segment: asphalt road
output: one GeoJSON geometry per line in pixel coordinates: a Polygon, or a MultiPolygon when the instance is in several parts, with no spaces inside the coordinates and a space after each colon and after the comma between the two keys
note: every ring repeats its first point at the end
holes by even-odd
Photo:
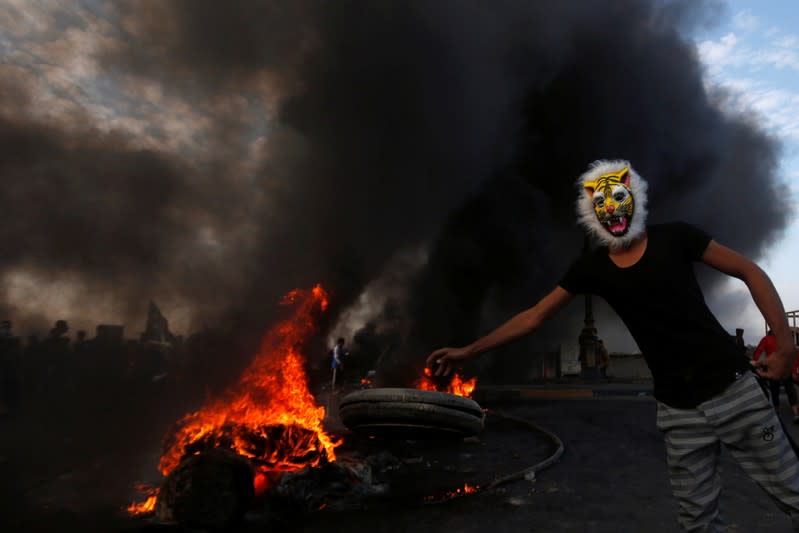
{"type": "MultiPolygon", "coordinates": [[[[248,521],[240,531],[386,532],[425,531],[463,532],[677,532],[676,508],[669,491],[663,445],[654,424],[655,404],[651,397],[602,395],[591,397],[547,398],[517,398],[498,404],[484,404],[490,409],[485,432],[475,441],[433,451],[437,462],[447,464],[448,453],[457,474],[465,457],[474,463],[462,477],[481,484],[534,463],[552,453],[543,440],[490,416],[492,408],[533,421],[560,436],[566,451],[557,463],[539,472],[533,481],[524,480],[433,505],[409,504],[405,499],[365,510],[342,512],[322,512],[286,518],[281,523],[258,518],[248,521]]],[[[89,455],[58,456],[63,437],[53,433],[48,440],[26,441],[24,421],[5,421],[0,432],[0,454],[3,468],[0,525],[1,531],[78,531],[86,533],[120,531],[179,531],[126,517],[118,511],[131,495],[130,487],[144,467],[152,471],[158,456],[158,442],[149,447],[141,436],[132,442],[124,433],[138,434],[136,428],[116,428],[115,439],[93,449],[89,455]],[[50,450],[52,466],[38,468],[35,478],[31,472],[31,457],[42,459],[39,449],[50,450]]],[[[721,461],[725,488],[721,501],[722,511],[735,532],[790,532],[790,522],[726,454],[721,461]]],[[[419,486],[436,473],[419,471],[419,486]]],[[[784,404],[780,414],[789,422],[788,409],[784,404]]],[[[798,427],[788,424],[792,435],[799,437],[798,427]]],[[[73,449],[85,449],[75,444],[76,435],[70,435],[73,449]]]]}
{"type": "MultiPolygon", "coordinates": [[[[505,412],[531,420],[557,434],[564,443],[565,451],[557,463],[538,473],[535,481],[518,481],[488,492],[478,493],[435,506],[369,513],[365,512],[315,517],[293,527],[290,531],[371,532],[435,531],[458,532],[525,532],[670,533],[680,531],[676,523],[676,507],[670,493],[665,462],[664,446],[655,425],[655,402],[651,397],[606,396],[590,398],[518,399],[496,406],[505,412]]],[[[725,487],[721,499],[721,510],[734,533],[791,532],[790,521],[725,453],[721,465],[725,487]]],[[[781,410],[784,420],[791,421],[786,404],[781,410]]],[[[496,464],[497,475],[507,470],[501,461],[496,464]]],[[[788,431],[799,438],[799,429],[791,424],[788,431]]],[[[532,465],[541,455],[531,454],[532,465]]],[[[490,419],[486,431],[491,432],[490,419]]]]}

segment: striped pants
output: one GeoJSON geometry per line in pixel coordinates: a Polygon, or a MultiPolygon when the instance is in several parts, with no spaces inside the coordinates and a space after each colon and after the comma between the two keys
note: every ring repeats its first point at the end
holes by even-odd
{"type": "Polygon", "coordinates": [[[721,487],[718,465],[722,442],[744,470],[792,519],[794,531],[799,531],[799,462],[786,437],[775,412],[752,372],[746,372],[719,395],[690,409],[679,409],[657,402],[657,426],[664,436],[672,491],[679,504],[679,524],[687,532],[716,532],[725,530],[718,508],[718,499],[721,487]]]}

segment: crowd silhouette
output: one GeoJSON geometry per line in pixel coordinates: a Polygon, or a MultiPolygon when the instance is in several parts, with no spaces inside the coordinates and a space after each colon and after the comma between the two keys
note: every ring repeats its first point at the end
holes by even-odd
{"type": "Polygon", "coordinates": [[[0,415],[13,415],[38,405],[58,404],[78,398],[87,398],[113,405],[122,399],[135,400],[136,396],[157,396],[167,389],[172,393],[180,391],[187,397],[196,397],[224,387],[232,377],[219,371],[220,361],[230,357],[230,351],[240,350],[231,339],[230,334],[207,327],[185,338],[170,332],[168,323],[155,304],[150,303],[144,332],[134,339],[125,338],[124,326],[104,324],[96,326],[95,335],[90,338],[85,330],[71,331],[66,320],[57,320],[45,337],[30,333],[25,339],[15,335],[12,320],[0,321],[0,415]]]}

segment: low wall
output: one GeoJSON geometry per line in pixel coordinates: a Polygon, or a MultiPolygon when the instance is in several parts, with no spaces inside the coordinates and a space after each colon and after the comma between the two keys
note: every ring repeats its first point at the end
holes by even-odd
{"type": "Polygon", "coordinates": [[[607,371],[607,376],[615,379],[626,380],[651,380],[652,376],[642,355],[640,354],[611,353],[609,365],[607,371]]]}
{"type": "MultiPolygon", "coordinates": [[[[575,343],[575,347],[565,346],[559,351],[539,351],[530,353],[526,358],[519,358],[515,366],[515,377],[509,380],[515,383],[521,383],[564,378],[575,378],[581,376],[581,365],[579,361],[579,348],[575,343]]],[[[621,381],[650,381],[652,377],[643,357],[639,352],[634,354],[618,352],[611,352],[607,374],[608,378],[621,381]]],[[[503,383],[509,379],[505,376],[501,379],[503,383]]]]}

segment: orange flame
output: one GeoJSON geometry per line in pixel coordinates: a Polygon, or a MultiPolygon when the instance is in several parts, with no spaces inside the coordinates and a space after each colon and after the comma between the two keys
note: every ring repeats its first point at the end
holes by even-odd
{"type": "Polygon", "coordinates": [[[441,502],[462,496],[475,493],[479,491],[480,487],[479,485],[471,485],[467,483],[462,486],[452,491],[449,491],[441,495],[433,496],[424,496],[424,502],[428,503],[441,502]]]}
{"type": "MultiPolygon", "coordinates": [[[[235,386],[197,411],[184,416],[165,439],[167,447],[159,462],[159,471],[166,477],[186,455],[196,454],[208,447],[226,447],[251,460],[256,469],[255,487],[257,494],[266,491],[271,483],[270,473],[291,471],[335,460],[334,448],[341,443],[324,432],[325,408],[317,405],[308,388],[308,381],[304,368],[305,358],[299,350],[315,328],[315,316],[328,307],[328,296],[318,284],[310,291],[295,289],[284,297],[280,304],[296,307],[291,317],[274,325],[264,336],[260,349],[235,386]]],[[[146,502],[130,506],[145,506],[146,502]]]]}
{"type": "Polygon", "coordinates": [[[144,484],[137,484],[134,488],[146,497],[145,501],[138,503],[134,502],[127,506],[126,511],[130,514],[136,516],[150,513],[154,511],[159,490],[158,488],[144,484]]]}
{"type": "Polygon", "coordinates": [[[154,511],[157,499],[158,490],[156,488],[156,493],[149,496],[147,498],[144,502],[137,503],[135,502],[130,504],[126,509],[129,514],[136,516],[150,513],[154,511]]]}
{"type": "Polygon", "coordinates": [[[310,293],[297,289],[290,292],[281,302],[285,305],[298,305],[291,319],[280,322],[267,332],[262,342],[260,351],[242,375],[238,383],[225,398],[218,399],[196,412],[186,415],[178,424],[179,429],[172,439],[172,445],[161,458],[159,469],[165,477],[179,462],[191,445],[219,433],[231,433],[232,449],[243,456],[263,462],[275,461],[276,470],[294,470],[307,466],[317,466],[320,458],[309,464],[299,465],[281,461],[296,454],[300,456],[313,451],[315,437],[321,442],[326,460],[335,460],[334,448],[338,443],[325,433],[322,427],[325,411],[324,407],[318,406],[309,390],[304,367],[305,357],[297,350],[314,329],[313,317],[316,309],[325,310],[328,304],[327,295],[318,284],[310,293]],[[270,426],[284,426],[289,429],[282,436],[286,445],[293,444],[296,449],[288,450],[274,447],[277,454],[291,452],[282,458],[275,456],[269,458],[257,457],[239,432],[225,429],[236,426],[257,433],[270,426]],[[312,432],[293,431],[296,425],[312,432]]]}
{"type": "Polygon", "coordinates": [[[434,381],[432,376],[432,372],[430,368],[424,368],[424,377],[420,378],[414,385],[416,389],[445,392],[459,396],[470,397],[475,389],[477,381],[477,377],[467,380],[463,380],[459,374],[454,374],[452,379],[445,390],[441,390],[434,381]]]}

